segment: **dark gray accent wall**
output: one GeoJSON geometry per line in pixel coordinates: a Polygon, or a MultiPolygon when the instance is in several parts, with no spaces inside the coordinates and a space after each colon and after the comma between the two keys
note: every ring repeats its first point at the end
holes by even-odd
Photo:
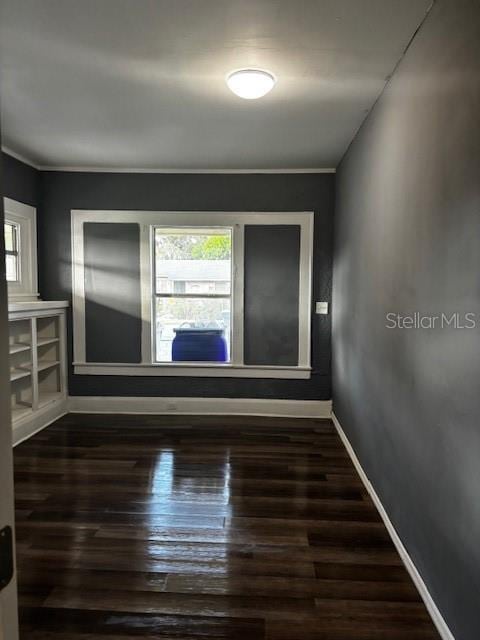
{"type": "Polygon", "coordinates": [[[141,363],[141,292],[140,269],[140,228],[138,224],[120,223],[83,223],[84,241],[85,328],[86,338],[86,361],[108,363],[141,363]]]}
{"type": "Polygon", "coordinates": [[[438,0],[384,93],[356,137],[337,174],[337,205],[335,228],[333,318],[334,331],[333,383],[335,412],[408,551],[457,640],[477,640],[480,636],[479,596],[480,592],[480,183],[480,4],[465,0],[438,0]],[[476,329],[441,328],[441,319],[433,329],[386,328],[386,313],[435,315],[475,313],[476,329]]]}
{"type": "MultiPolygon", "coordinates": [[[[39,275],[41,296],[46,299],[71,299],[71,246],[70,229],[71,209],[103,209],[185,211],[203,210],[230,211],[315,211],[315,248],[312,299],[329,301],[331,292],[331,264],[334,193],[334,174],[146,174],[59,172],[42,172],[42,203],[40,212],[42,223],[39,233],[39,275]]],[[[93,376],[74,375],[71,366],[69,372],[69,390],[71,395],[234,397],[313,399],[329,399],[331,395],[330,360],[330,316],[312,315],[312,378],[308,380],[273,380],[222,378],[204,378],[93,376]]],[[[69,313],[68,330],[69,359],[71,363],[72,349],[71,317],[69,313]]]]}
{"type": "Polygon", "coordinates": [[[2,152],[0,156],[1,160],[3,175],[3,196],[8,197],[17,201],[36,207],[38,206],[40,199],[40,172],[32,167],[2,152]]]}
{"type": "Polygon", "coordinates": [[[299,319],[298,315],[299,289],[300,227],[295,225],[245,225],[244,317],[244,351],[245,363],[249,365],[273,365],[294,366],[298,365],[298,341],[299,319]]]}

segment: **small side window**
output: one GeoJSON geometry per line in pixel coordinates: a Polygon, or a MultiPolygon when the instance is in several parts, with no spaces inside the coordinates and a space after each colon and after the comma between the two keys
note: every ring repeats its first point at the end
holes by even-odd
{"type": "Polygon", "coordinates": [[[20,282],[20,244],[19,240],[20,236],[20,228],[18,224],[7,221],[4,226],[5,242],[6,268],[6,277],[8,282],[20,282]]]}
{"type": "Polygon", "coordinates": [[[8,285],[8,293],[10,302],[33,300],[38,297],[37,287],[36,214],[36,208],[4,197],[5,222],[4,227],[6,271],[6,278],[8,285]]]}

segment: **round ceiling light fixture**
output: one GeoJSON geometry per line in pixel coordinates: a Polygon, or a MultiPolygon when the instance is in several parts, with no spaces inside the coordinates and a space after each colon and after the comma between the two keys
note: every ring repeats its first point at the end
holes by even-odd
{"type": "Polygon", "coordinates": [[[251,69],[247,68],[237,70],[232,72],[227,76],[226,81],[227,85],[234,94],[244,99],[257,99],[266,95],[274,86],[276,82],[275,76],[271,73],[267,71],[259,69],[251,69]]]}

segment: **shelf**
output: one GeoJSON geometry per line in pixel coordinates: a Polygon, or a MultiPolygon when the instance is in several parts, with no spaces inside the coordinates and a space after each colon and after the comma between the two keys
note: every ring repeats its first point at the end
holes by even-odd
{"type": "Polygon", "coordinates": [[[12,421],[18,420],[32,413],[32,406],[26,403],[22,404],[21,403],[12,405],[11,411],[12,417],[12,421]]]}
{"type": "Polygon", "coordinates": [[[31,349],[31,345],[27,343],[22,343],[18,342],[20,343],[11,344],[9,347],[9,354],[12,355],[20,352],[27,351],[31,349]]]}
{"type": "Polygon", "coordinates": [[[10,400],[14,441],[18,441],[26,433],[37,429],[43,420],[59,414],[64,408],[67,396],[66,387],[65,336],[65,312],[63,306],[54,308],[52,303],[41,303],[30,302],[28,311],[24,302],[10,309],[9,336],[10,388],[10,400]],[[20,425],[19,430],[15,431],[16,424],[20,425]]]}
{"type": "Polygon", "coordinates": [[[59,338],[57,337],[53,337],[49,338],[38,338],[37,341],[37,347],[39,347],[59,342],[59,338]]]}
{"type": "Polygon", "coordinates": [[[60,364],[60,361],[56,360],[52,361],[38,361],[38,366],[37,368],[39,372],[56,366],[60,364]]]}
{"type": "Polygon", "coordinates": [[[18,301],[9,303],[8,307],[9,313],[22,312],[30,312],[34,313],[40,311],[50,310],[52,311],[64,309],[69,305],[68,301],[50,301],[34,300],[32,301],[28,301],[22,302],[18,301]]]}
{"type": "Polygon", "coordinates": [[[12,382],[19,379],[30,376],[31,374],[31,369],[17,367],[10,370],[10,381],[12,382]]]}
{"type": "Polygon", "coordinates": [[[64,397],[62,392],[56,391],[51,392],[40,392],[39,400],[38,405],[40,409],[46,405],[61,399],[64,397]]]}

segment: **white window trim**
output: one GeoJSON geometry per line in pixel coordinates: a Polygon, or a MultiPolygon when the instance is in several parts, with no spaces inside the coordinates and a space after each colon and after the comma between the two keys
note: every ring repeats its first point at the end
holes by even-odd
{"type": "Polygon", "coordinates": [[[8,295],[10,301],[29,301],[39,298],[38,287],[37,258],[37,242],[36,209],[28,205],[16,201],[9,198],[4,198],[4,214],[5,222],[10,222],[18,225],[20,229],[19,238],[19,264],[20,280],[17,282],[8,282],[8,295]]]}
{"type": "Polygon", "coordinates": [[[230,377],[310,379],[312,262],[313,258],[313,212],[207,212],[71,210],[72,254],[73,334],[74,373],[88,375],[163,376],[230,377]],[[152,315],[153,287],[152,268],[153,254],[150,230],[152,226],[195,227],[234,227],[232,261],[233,278],[232,299],[232,354],[230,363],[153,363],[153,330],[152,315]],[[85,222],[126,223],[138,223],[140,227],[140,263],[142,330],[142,363],[86,363],[84,264],[84,247],[83,226],[85,222]],[[299,305],[299,366],[252,366],[243,364],[244,264],[244,227],[251,224],[266,225],[296,225],[300,226],[299,305]]]}

